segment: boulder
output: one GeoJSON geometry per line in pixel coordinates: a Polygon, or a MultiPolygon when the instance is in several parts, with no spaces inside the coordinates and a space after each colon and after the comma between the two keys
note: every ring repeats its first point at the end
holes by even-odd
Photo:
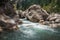
{"type": "Polygon", "coordinates": [[[25,15],[26,13],[26,18],[30,20],[30,21],[39,22],[41,20],[46,20],[46,18],[47,18],[49,14],[43,9],[38,5],[34,5],[30,6],[25,12],[26,12],[25,15]]]}
{"type": "Polygon", "coordinates": [[[30,11],[32,12],[29,12],[29,14],[26,14],[26,16],[30,21],[35,22],[40,22],[38,21],[43,20],[43,17],[42,16],[37,14],[38,13],[34,11],[30,11]]]}

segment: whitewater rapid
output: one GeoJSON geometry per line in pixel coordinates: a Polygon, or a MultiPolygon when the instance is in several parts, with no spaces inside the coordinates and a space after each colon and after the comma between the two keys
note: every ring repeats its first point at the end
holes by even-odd
{"type": "Polygon", "coordinates": [[[57,31],[53,29],[48,26],[44,25],[39,24],[41,23],[36,23],[29,21],[25,19],[19,19],[23,21],[23,24],[22,25],[18,25],[19,29],[20,27],[24,27],[28,29],[29,28],[34,28],[42,30],[48,30],[53,32],[57,32],[57,31]]]}
{"type": "Polygon", "coordinates": [[[23,24],[17,26],[20,28],[16,31],[12,32],[6,32],[0,35],[0,40],[60,40],[60,32],[57,31],[53,29],[48,26],[39,24],[40,23],[34,23],[29,21],[25,19],[19,19],[23,21],[23,24]]]}

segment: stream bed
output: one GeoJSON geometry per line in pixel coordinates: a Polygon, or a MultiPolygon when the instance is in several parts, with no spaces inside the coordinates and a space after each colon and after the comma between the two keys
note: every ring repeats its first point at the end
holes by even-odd
{"type": "Polygon", "coordinates": [[[5,32],[0,35],[0,40],[60,40],[60,32],[54,29],[50,28],[49,27],[49,26],[42,25],[38,23],[34,23],[29,21],[25,19],[21,19],[23,22],[23,24],[19,25],[18,24],[19,30],[12,32],[5,32]]]}

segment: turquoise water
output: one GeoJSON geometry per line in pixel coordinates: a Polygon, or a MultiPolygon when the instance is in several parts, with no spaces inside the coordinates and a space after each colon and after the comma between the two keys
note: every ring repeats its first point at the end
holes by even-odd
{"type": "Polygon", "coordinates": [[[18,26],[19,28],[19,30],[12,32],[5,32],[0,35],[0,40],[60,40],[60,32],[51,28],[48,27],[50,26],[41,25],[38,23],[34,23],[24,19],[21,19],[23,22],[24,23],[18,26]]]}

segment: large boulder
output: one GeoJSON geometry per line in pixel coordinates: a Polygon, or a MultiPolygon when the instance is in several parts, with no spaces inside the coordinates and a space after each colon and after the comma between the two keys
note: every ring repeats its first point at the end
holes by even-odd
{"type": "Polygon", "coordinates": [[[35,22],[39,22],[41,20],[46,20],[46,18],[47,18],[49,14],[43,9],[38,5],[33,5],[29,7],[25,12],[26,15],[24,16],[31,21],[35,22]]]}

